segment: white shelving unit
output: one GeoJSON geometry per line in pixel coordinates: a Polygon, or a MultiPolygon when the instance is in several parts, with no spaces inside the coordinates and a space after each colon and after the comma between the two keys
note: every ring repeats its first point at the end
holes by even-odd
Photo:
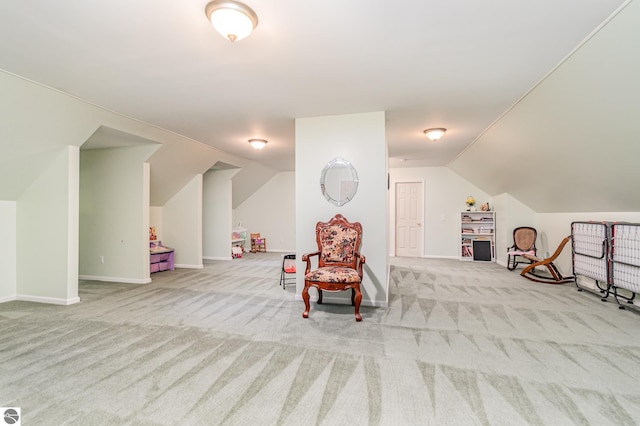
{"type": "Polygon", "coordinates": [[[463,211],[460,217],[460,260],[465,261],[488,261],[495,262],[495,212],[491,211],[463,211]]]}
{"type": "Polygon", "coordinates": [[[242,252],[246,251],[245,245],[247,238],[247,229],[243,227],[233,227],[231,237],[232,247],[242,247],[242,252]]]}

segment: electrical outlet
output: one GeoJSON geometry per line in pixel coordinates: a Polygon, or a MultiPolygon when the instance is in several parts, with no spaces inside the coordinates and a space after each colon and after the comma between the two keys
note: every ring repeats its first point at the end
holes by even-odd
{"type": "Polygon", "coordinates": [[[104,264],[104,257],[102,254],[99,258],[100,263],[103,264],[104,264]]]}

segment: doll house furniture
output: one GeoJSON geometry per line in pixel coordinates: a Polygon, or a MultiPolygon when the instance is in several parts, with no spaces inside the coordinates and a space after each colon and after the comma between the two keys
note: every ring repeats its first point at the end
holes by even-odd
{"type": "Polygon", "coordinates": [[[359,253],[362,235],[362,225],[358,222],[350,223],[342,214],[337,214],[328,222],[317,222],[316,227],[316,241],[318,250],[312,253],[304,254],[301,259],[306,263],[302,296],[305,305],[304,318],[308,318],[310,307],[309,288],[314,287],[318,292],[318,304],[322,304],[323,291],[334,292],[351,290],[351,302],[355,309],[356,322],[362,320],[359,310],[362,297],[360,286],[363,276],[362,268],[366,258],[359,253]],[[317,268],[312,271],[312,261],[317,257],[317,268]]]}
{"type": "Polygon", "coordinates": [[[266,238],[261,237],[259,233],[252,233],[250,234],[251,246],[251,250],[249,250],[253,253],[262,252],[266,252],[266,238]]]}
{"type": "Polygon", "coordinates": [[[161,241],[157,240],[150,242],[150,273],[153,273],[168,270],[174,270],[175,266],[174,259],[174,249],[169,247],[163,246],[161,241]]]}
{"type": "Polygon", "coordinates": [[[236,255],[239,254],[239,256],[233,256],[236,257],[241,257],[242,253],[246,251],[245,248],[245,243],[247,236],[247,229],[239,226],[233,228],[231,236],[232,250],[232,255],[236,255]],[[241,250],[238,252],[237,247],[241,250]],[[236,248],[236,250],[233,249],[236,248]]]}

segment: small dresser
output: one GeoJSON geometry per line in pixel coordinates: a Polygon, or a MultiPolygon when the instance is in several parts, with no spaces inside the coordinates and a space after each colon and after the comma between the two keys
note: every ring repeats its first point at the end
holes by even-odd
{"type": "Polygon", "coordinates": [[[174,270],[174,249],[169,247],[163,246],[160,240],[156,241],[150,241],[150,273],[153,273],[168,270],[174,270]]]}

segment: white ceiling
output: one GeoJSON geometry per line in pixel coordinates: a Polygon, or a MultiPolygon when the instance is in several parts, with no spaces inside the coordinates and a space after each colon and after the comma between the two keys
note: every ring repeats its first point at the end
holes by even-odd
{"type": "Polygon", "coordinates": [[[172,131],[277,170],[294,170],[294,118],[386,110],[390,167],[446,165],[606,19],[624,0],[542,0],[525,2],[509,0],[416,1],[342,0],[305,1],[281,0],[245,0],[259,16],[259,26],[247,39],[231,44],[215,32],[203,14],[207,0],[146,0],[126,1],[27,0],[0,2],[0,68],[52,87],[120,113],[172,131]],[[428,142],[421,131],[430,127],[445,127],[449,130],[439,143],[428,142]],[[248,138],[268,138],[269,144],[262,152],[250,149],[248,138]]]}

